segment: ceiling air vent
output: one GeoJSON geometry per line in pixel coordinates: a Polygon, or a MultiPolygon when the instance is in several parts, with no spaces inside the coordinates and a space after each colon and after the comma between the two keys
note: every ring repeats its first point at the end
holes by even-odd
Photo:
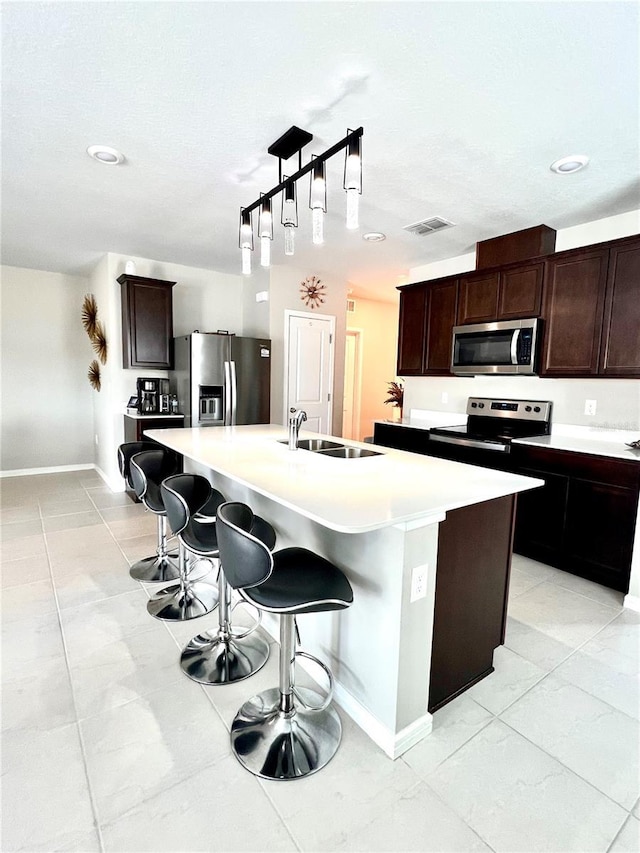
{"type": "Polygon", "coordinates": [[[424,236],[449,227],[451,227],[455,224],[440,217],[433,217],[403,227],[403,230],[417,236],[424,236]]]}

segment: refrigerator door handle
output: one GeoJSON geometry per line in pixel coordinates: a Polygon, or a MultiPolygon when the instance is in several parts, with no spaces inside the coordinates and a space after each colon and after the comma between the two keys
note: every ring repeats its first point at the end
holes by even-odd
{"type": "Polygon", "coordinates": [[[230,425],[236,425],[237,419],[237,390],[236,367],[235,361],[231,361],[230,363],[231,386],[232,390],[231,399],[231,418],[230,425]]]}
{"type": "Polygon", "coordinates": [[[230,361],[224,361],[224,425],[227,426],[231,425],[232,421],[232,407],[233,403],[232,398],[232,389],[230,365],[230,361]]]}

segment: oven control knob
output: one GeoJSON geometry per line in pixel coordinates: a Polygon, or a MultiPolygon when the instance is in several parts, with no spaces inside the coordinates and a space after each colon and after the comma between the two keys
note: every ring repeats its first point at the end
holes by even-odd
{"type": "Polygon", "coordinates": [[[528,405],[526,406],[525,407],[525,411],[530,412],[532,411],[532,407],[528,405]]]}
{"type": "Polygon", "coordinates": [[[480,409],[484,408],[484,402],[483,404],[482,402],[478,404],[480,409]]]}
{"type": "Polygon", "coordinates": [[[471,405],[472,408],[476,408],[477,407],[477,403],[476,402],[472,402],[471,405]]]}
{"type": "Polygon", "coordinates": [[[534,412],[539,413],[541,410],[539,406],[535,406],[537,407],[534,407],[534,412]]]}

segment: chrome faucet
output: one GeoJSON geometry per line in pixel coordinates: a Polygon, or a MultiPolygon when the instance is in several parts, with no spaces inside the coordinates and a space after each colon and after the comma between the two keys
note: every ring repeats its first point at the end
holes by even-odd
{"type": "Polygon", "coordinates": [[[289,450],[298,450],[298,445],[299,433],[302,422],[307,421],[307,413],[303,410],[297,410],[291,407],[290,411],[289,422],[289,439],[288,444],[289,450]]]}

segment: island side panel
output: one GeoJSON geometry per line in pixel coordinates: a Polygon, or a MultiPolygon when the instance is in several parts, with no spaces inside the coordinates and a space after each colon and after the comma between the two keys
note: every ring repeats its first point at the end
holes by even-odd
{"type": "MultiPolygon", "coordinates": [[[[295,545],[309,548],[330,560],[344,571],[354,590],[354,604],[344,611],[303,615],[298,620],[303,649],[317,655],[331,667],[336,681],[336,701],[390,757],[395,758],[431,730],[431,718],[427,711],[428,683],[430,663],[438,524],[400,524],[360,534],[340,533],[329,529],[215,471],[188,460],[188,468],[203,474],[229,499],[244,501],[273,525],[277,534],[276,549],[295,545]],[[426,598],[409,603],[412,568],[426,563],[431,569],[426,598]]],[[[278,622],[268,614],[263,614],[263,626],[274,638],[278,638],[278,622]]]]}
{"type": "Polygon", "coordinates": [[[429,711],[433,712],[493,671],[493,651],[504,641],[515,507],[515,496],[508,496],[447,512],[446,520],[440,524],[429,698],[429,711]]]}

